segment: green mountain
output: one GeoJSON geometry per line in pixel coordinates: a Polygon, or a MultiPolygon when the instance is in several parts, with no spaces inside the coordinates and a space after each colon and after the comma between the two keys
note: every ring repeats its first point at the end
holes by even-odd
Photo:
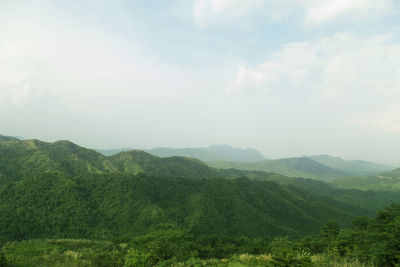
{"type": "Polygon", "coordinates": [[[252,171],[256,171],[273,172],[290,177],[320,178],[324,179],[328,179],[343,176],[343,172],[335,170],[317,162],[307,158],[286,158],[288,159],[272,160],[266,160],[258,162],[251,162],[244,163],[224,161],[210,162],[209,165],[216,168],[225,169],[235,169],[252,171]]]}
{"type": "Polygon", "coordinates": [[[246,176],[256,179],[268,180],[273,179],[278,180],[283,177],[272,173],[256,172],[235,170],[223,171],[210,167],[199,160],[193,158],[183,157],[175,157],[162,158],[155,156],[143,151],[135,150],[121,152],[112,156],[107,157],[95,151],[79,146],[68,141],[61,141],[50,143],[37,140],[28,140],[24,141],[0,142],[0,182],[20,180],[26,177],[31,177],[42,173],[57,172],[69,176],[74,176],[97,173],[98,174],[113,173],[136,174],[145,174],[153,176],[176,176],[196,178],[205,178],[216,177],[235,178],[246,176]]]}
{"type": "Polygon", "coordinates": [[[235,178],[247,175],[252,178],[267,179],[272,175],[276,179],[276,174],[257,173],[253,173],[236,170],[224,172],[211,167],[197,159],[184,157],[174,157],[162,158],[155,156],[143,151],[134,150],[122,152],[109,157],[104,156],[96,151],[79,146],[68,141],[61,141],[50,143],[37,140],[27,140],[25,141],[0,142],[0,181],[14,181],[44,173],[55,172],[70,176],[74,176],[90,174],[120,173],[129,174],[145,174],[153,176],[181,176],[195,178],[203,178],[218,177],[235,178]]]}
{"type": "Polygon", "coordinates": [[[341,171],[349,175],[360,175],[375,174],[385,172],[393,169],[393,167],[388,165],[378,164],[371,162],[359,160],[353,160],[347,161],[342,159],[338,157],[334,157],[327,155],[318,155],[314,156],[306,156],[306,157],[331,168],[337,170],[341,171]]]}
{"type": "Polygon", "coordinates": [[[118,171],[106,157],[92,150],[84,148],[67,141],[60,141],[52,143],[43,142],[38,140],[25,140],[27,141],[7,142],[0,142],[0,174],[14,180],[19,180],[25,177],[29,177],[48,172],[57,172],[72,176],[80,175],[90,173],[101,173],[114,172],[118,171]]]}
{"type": "Polygon", "coordinates": [[[246,149],[235,148],[225,145],[214,145],[204,148],[183,148],[179,149],[171,148],[158,148],[147,150],[145,151],[151,154],[161,157],[183,156],[188,157],[196,158],[204,162],[219,161],[249,162],[255,162],[265,160],[265,158],[259,151],[250,148],[246,149]]]}
{"type": "MultiPolygon", "coordinates": [[[[371,214],[384,205],[399,200],[397,196],[385,193],[384,197],[378,192],[364,192],[356,190],[338,190],[325,183],[304,179],[293,179],[274,173],[231,169],[225,170],[213,169],[197,159],[182,157],[161,158],[142,151],[126,151],[107,157],[93,150],[84,148],[67,141],[49,143],[36,140],[0,142],[0,215],[0,239],[45,238],[49,237],[104,238],[126,234],[144,233],[158,224],[173,224],[196,234],[217,234],[271,237],[277,235],[301,236],[316,231],[327,219],[333,219],[345,224],[354,216],[371,214]]],[[[283,166],[305,172],[311,169],[315,176],[331,172],[329,168],[309,159],[297,158],[277,161],[283,166]]]]}
{"type": "Polygon", "coordinates": [[[328,220],[336,220],[344,224],[348,223],[354,215],[366,214],[365,210],[350,205],[346,205],[325,197],[319,197],[297,187],[288,185],[280,185],[274,182],[250,180],[246,178],[232,179],[200,179],[140,176],[116,174],[108,175],[88,175],[68,178],[60,174],[48,173],[0,186],[0,240],[7,240],[56,237],[61,238],[108,238],[112,236],[133,235],[146,232],[153,227],[160,224],[174,224],[195,234],[218,234],[255,237],[270,237],[278,235],[301,236],[312,233],[328,220]]]}
{"type": "Polygon", "coordinates": [[[15,141],[19,141],[19,139],[15,137],[9,136],[0,135],[0,142],[4,142],[15,141]]]}
{"type": "Polygon", "coordinates": [[[110,157],[109,158],[112,163],[121,173],[136,174],[142,173],[153,176],[178,176],[198,178],[215,177],[221,176],[218,170],[211,168],[199,160],[193,158],[181,157],[175,157],[162,158],[155,156],[143,151],[135,150],[130,151],[121,152],[110,157]]]}

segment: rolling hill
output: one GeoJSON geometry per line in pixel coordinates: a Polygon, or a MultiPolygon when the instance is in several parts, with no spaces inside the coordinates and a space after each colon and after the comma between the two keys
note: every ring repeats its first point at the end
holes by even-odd
{"type": "Polygon", "coordinates": [[[349,205],[345,205],[331,199],[317,196],[294,186],[282,185],[266,181],[254,181],[244,178],[230,180],[224,179],[199,179],[124,175],[120,174],[102,175],[96,174],[70,178],[54,173],[47,173],[0,187],[0,240],[14,240],[55,237],[62,238],[100,238],[124,235],[134,235],[145,232],[159,224],[173,224],[196,234],[219,234],[255,237],[271,237],[279,235],[288,235],[292,237],[302,236],[317,231],[322,224],[331,219],[346,224],[356,215],[365,214],[365,210],[349,205]]]}
{"type": "Polygon", "coordinates": [[[142,173],[153,176],[180,176],[198,178],[217,177],[221,175],[217,170],[208,166],[199,160],[193,158],[172,156],[174,157],[161,158],[156,156],[154,156],[144,151],[134,150],[117,153],[109,158],[121,173],[134,174],[142,173]]]}
{"type": "MultiPolygon", "coordinates": [[[[304,179],[293,179],[274,173],[231,169],[223,170],[212,168],[199,160],[185,157],[161,158],[142,151],[126,151],[107,157],[97,152],[66,141],[50,143],[35,140],[11,141],[0,142],[0,234],[1,240],[16,239],[58,237],[100,238],[145,232],[159,224],[173,224],[197,234],[217,234],[272,237],[277,235],[302,236],[318,230],[320,226],[330,219],[346,224],[355,216],[372,214],[390,201],[398,201],[398,194],[381,196],[379,192],[364,192],[356,190],[338,190],[323,182],[304,179]]],[[[311,169],[315,176],[331,172],[328,167],[304,158],[277,161],[282,166],[296,168],[305,172],[311,169]]]]}
{"type": "Polygon", "coordinates": [[[306,156],[306,157],[331,168],[337,170],[341,171],[347,175],[361,175],[376,174],[380,173],[394,169],[392,166],[365,161],[359,160],[351,160],[347,161],[342,159],[338,157],[334,157],[327,155],[318,155],[314,156],[306,156]]]}
{"type": "Polygon", "coordinates": [[[258,162],[246,163],[233,162],[223,161],[213,162],[207,163],[213,167],[223,169],[235,169],[251,171],[255,171],[274,172],[285,176],[292,177],[317,178],[327,179],[339,177],[343,176],[342,172],[330,168],[324,165],[310,159],[304,158],[285,158],[287,159],[273,160],[266,160],[258,162]]]}
{"type": "Polygon", "coordinates": [[[217,177],[221,176],[220,171],[210,167],[196,159],[181,157],[175,157],[163,158],[157,157],[143,151],[134,150],[119,153],[109,157],[104,156],[96,151],[82,147],[68,141],[59,141],[51,143],[36,140],[16,141],[12,140],[7,142],[0,142],[0,175],[12,180],[19,180],[25,177],[31,177],[38,174],[49,172],[55,172],[63,174],[67,176],[76,176],[90,174],[121,173],[130,174],[137,174],[141,173],[156,176],[170,176],[203,177],[217,177]]]}
{"type": "Polygon", "coordinates": [[[11,178],[17,180],[27,176],[31,176],[47,172],[59,172],[67,175],[74,176],[89,173],[104,173],[118,171],[106,157],[90,149],[83,148],[68,141],[61,141],[50,143],[37,140],[26,140],[24,141],[0,142],[0,174],[11,178]]]}

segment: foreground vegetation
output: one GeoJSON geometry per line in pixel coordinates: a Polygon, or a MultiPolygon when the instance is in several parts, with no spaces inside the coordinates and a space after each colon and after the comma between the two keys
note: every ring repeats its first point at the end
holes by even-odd
{"type": "Polygon", "coordinates": [[[318,234],[297,240],[290,240],[286,237],[278,237],[271,240],[211,235],[207,236],[198,236],[171,225],[160,225],[144,235],[133,237],[122,236],[108,241],[97,241],[77,239],[51,239],[5,242],[1,247],[0,256],[0,265],[5,266],[177,266],[397,266],[400,262],[400,205],[393,205],[377,213],[376,218],[360,217],[355,219],[349,228],[340,230],[337,222],[331,221],[324,225],[318,234]]]}

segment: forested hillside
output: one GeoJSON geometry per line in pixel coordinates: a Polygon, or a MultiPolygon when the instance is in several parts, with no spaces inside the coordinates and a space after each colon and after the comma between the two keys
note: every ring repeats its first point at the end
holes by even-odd
{"type": "Polygon", "coordinates": [[[0,246],[0,265],[5,266],[147,266],[267,266],[271,267],[282,266],[347,266],[357,267],[374,266],[398,266],[399,262],[400,206],[392,205],[378,212],[375,218],[359,217],[353,220],[351,227],[344,229],[340,229],[338,223],[334,221],[327,222],[315,235],[296,240],[290,240],[284,237],[279,237],[272,239],[254,239],[239,237],[231,237],[219,235],[197,236],[172,225],[164,225],[153,229],[145,234],[130,238],[97,241],[81,239],[52,239],[8,242],[0,246]]]}
{"type": "MultiPolygon", "coordinates": [[[[142,151],[126,151],[107,157],[95,151],[81,147],[68,141],[49,143],[36,140],[20,140],[9,138],[0,141],[0,242],[19,240],[55,238],[67,238],[99,240],[131,240],[137,248],[153,239],[157,240],[166,233],[177,234],[204,258],[215,256],[228,258],[237,251],[263,253],[262,244],[276,237],[285,236],[295,239],[318,233],[320,227],[333,219],[341,227],[349,226],[356,216],[372,216],[377,210],[394,203],[400,203],[399,193],[379,190],[369,191],[333,187],[330,183],[310,179],[292,178],[270,172],[212,168],[197,159],[182,157],[161,158],[142,151]],[[215,244],[214,236],[223,243],[215,244]],[[224,250],[218,252],[218,247],[225,246],[224,250]]],[[[330,169],[311,160],[296,158],[279,162],[305,171],[311,166],[315,173],[326,173],[330,169]]],[[[94,243],[100,246],[99,251],[111,249],[112,245],[105,243],[94,243]]],[[[131,252],[122,250],[120,255],[125,263],[131,252]]],[[[158,262],[162,258],[149,260],[144,256],[146,262],[158,262]]],[[[49,243],[41,243],[33,246],[54,246],[49,243]]],[[[324,251],[313,247],[313,253],[324,251]]],[[[5,246],[7,252],[14,248],[5,246]]],[[[300,262],[305,258],[295,256],[300,262]]],[[[165,246],[175,241],[168,240],[165,246]]],[[[348,181],[344,178],[336,181],[348,181]]],[[[156,258],[160,256],[156,251],[156,258]]]]}
{"type": "Polygon", "coordinates": [[[231,180],[221,179],[195,179],[123,175],[119,174],[109,175],[87,175],[80,177],[69,178],[59,174],[46,173],[15,183],[4,184],[0,189],[0,230],[0,236],[5,240],[57,237],[62,238],[97,238],[142,233],[159,224],[170,223],[197,234],[219,234],[255,237],[271,237],[279,235],[302,236],[312,233],[328,220],[333,219],[345,225],[355,216],[368,213],[368,211],[348,204],[346,205],[330,199],[314,195],[297,187],[281,185],[273,182],[254,181],[244,178],[231,180]]]}
{"type": "Polygon", "coordinates": [[[25,140],[27,141],[0,142],[0,174],[9,179],[18,180],[28,177],[32,177],[39,174],[50,172],[56,172],[71,176],[96,173],[120,173],[133,174],[144,173],[157,176],[183,176],[196,178],[203,177],[217,177],[221,175],[218,170],[209,167],[200,161],[192,158],[180,157],[160,158],[145,152],[133,150],[126,152],[121,152],[110,157],[107,157],[93,150],[87,149],[68,141],[59,141],[52,143],[45,142],[37,140],[25,140]]]}
{"type": "Polygon", "coordinates": [[[61,141],[50,143],[37,140],[25,140],[27,141],[9,142],[0,142],[0,174],[5,176],[14,180],[19,180],[29,176],[30,177],[48,172],[57,172],[72,176],[89,173],[102,173],[118,171],[107,158],[92,150],[83,148],[68,141],[61,141]]]}

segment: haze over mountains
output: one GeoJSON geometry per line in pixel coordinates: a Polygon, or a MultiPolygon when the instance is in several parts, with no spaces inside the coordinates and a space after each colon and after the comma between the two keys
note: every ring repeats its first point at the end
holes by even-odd
{"type": "MultiPolygon", "coordinates": [[[[259,151],[249,148],[245,149],[235,148],[225,145],[214,145],[204,148],[157,148],[146,150],[145,151],[153,155],[161,157],[166,157],[179,156],[196,158],[207,163],[210,166],[222,169],[234,169],[250,171],[258,171],[273,172],[290,177],[321,178],[327,179],[348,176],[375,174],[395,169],[392,166],[359,160],[353,160],[347,161],[340,158],[327,155],[305,156],[306,157],[289,158],[274,160],[267,160],[259,151]]],[[[131,149],[125,148],[126,149],[96,150],[106,156],[130,150],[131,149]]]]}
{"type": "MultiPolygon", "coordinates": [[[[219,161],[223,160],[239,162],[255,162],[265,160],[265,157],[258,151],[254,149],[250,148],[245,149],[237,148],[232,147],[227,145],[212,145],[212,146],[201,148],[158,148],[143,150],[155,156],[163,157],[180,156],[196,158],[204,162],[219,161]]],[[[122,151],[133,150],[128,148],[123,149],[97,150],[97,151],[107,156],[115,154],[122,151]]]]}
{"type": "Polygon", "coordinates": [[[381,164],[377,164],[372,162],[360,160],[350,160],[346,161],[338,157],[334,157],[327,155],[317,155],[315,156],[305,156],[308,158],[334,169],[343,171],[345,173],[357,175],[361,175],[373,173],[379,173],[391,170],[395,169],[393,166],[381,164]]]}

